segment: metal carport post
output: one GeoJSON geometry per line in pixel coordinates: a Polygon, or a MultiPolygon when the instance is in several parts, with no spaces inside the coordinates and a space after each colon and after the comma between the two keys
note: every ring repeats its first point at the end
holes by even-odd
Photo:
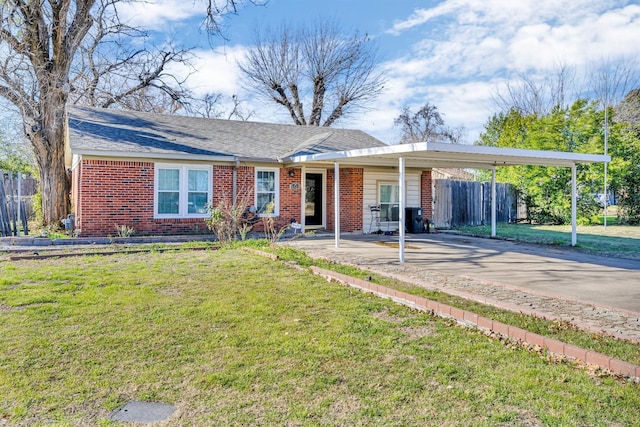
{"type": "Polygon", "coordinates": [[[577,175],[576,171],[577,169],[575,162],[571,167],[572,174],[571,187],[571,205],[572,225],[572,229],[571,242],[572,246],[576,246],[577,242],[577,229],[576,225],[577,221],[577,175]]]}
{"type": "Polygon", "coordinates": [[[404,157],[400,156],[398,160],[399,162],[399,201],[400,203],[399,210],[399,261],[404,264],[405,261],[405,217],[406,200],[405,191],[405,161],[404,157]]]}
{"type": "Polygon", "coordinates": [[[339,248],[340,242],[340,200],[339,193],[340,195],[339,186],[339,164],[336,160],[334,163],[334,232],[335,248],[339,248]]]}

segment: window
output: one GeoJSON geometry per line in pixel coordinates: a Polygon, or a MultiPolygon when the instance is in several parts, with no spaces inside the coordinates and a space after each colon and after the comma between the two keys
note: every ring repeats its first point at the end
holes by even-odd
{"type": "Polygon", "coordinates": [[[279,196],[278,192],[279,186],[279,169],[256,169],[255,178],[256,179],[255,192],[255,204],[259,214],[265,214],[270,203],[273,203],[273,208],[269,215],[272,216],[278,216],[279,212],[279,196]]]}
{"type": "Polygon", "coordinates": [[[378,197],[380,208],[380,221],[399,221],[399,185],[391,183],[381,183],[378,188],[379,192],[378,197]]]}
{"type": "Polygon", "coordinates": [[[175,215],[179,214],[179,192],[180,188],[179,181],[180,169],[158,169],[157,174],[157,183],[158,191],[157,198],[158,214],[171,214],[175,215]]]}
{"type": "Polygon", "coordinates": [[[188,214],[199,214],[206,213],[206,208],[209,198],[209,170],[194,170],[188,169],[188,194],[187,198],[188,214]]]}
{"type": "Polygon", "coordinates": [[[211,166],[155,164],[155,203],[154,216],[160,218],[207,217],[207,205],[211,199],[212,187],[212,170],[211,166]]]}

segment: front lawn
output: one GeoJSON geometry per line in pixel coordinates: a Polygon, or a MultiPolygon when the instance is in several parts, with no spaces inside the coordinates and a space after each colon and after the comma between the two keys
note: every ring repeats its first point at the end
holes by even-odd
{"type": "Polygon", "coordinates": [[[611,378],[596,378],[565,363],[548,361],[517,346],[506,346],[481,334],[342,286],[277,262],[238,250],[96,256],[34,261],[3,261],[0,265],[0,425],[110,425],[109,414],[128,400],[162,401],[179,407],[169,425],[640,425],[640,386],[611,378]]]}
{"type": "MultiPolygon", "coordinates": [[[[606,227],[602,225],[577,226],[577,235],[578,243],[575,249],[590,253],[605,256],[640,260],[640,226],[626,226],[613,224],[606,227]]],[[[569,247],[571,243],[571,225],[565,225],[560,226],[546,225],[511,224],[498,224],[496,234],[498,238],[507,238],[529,243],[563,246],[569,247]]],[[[490,225],[483,226],[471,226],[457,227],[456,230],[466,234],[484,237],[488,237],[492,234],[490,225]]]]}

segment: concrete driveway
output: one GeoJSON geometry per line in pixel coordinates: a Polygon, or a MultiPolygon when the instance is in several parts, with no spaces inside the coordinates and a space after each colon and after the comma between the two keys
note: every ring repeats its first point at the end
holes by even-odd
{"type": "MultiPolygon", "coordinates": [[[[640,261],[600,257],[582,253],[566,248],[524,244],[509,241],[477,238],[447,233],[408,235],[405,244],[405,265],[444,274],[470,277],[498,285],[503,285],[520,288],[537,294],[584,302],[601,307],[607,307],[640,313],[640,261]]],[[[357,259],[357,264],[365,267],[370,266],[398,265],[397,236],[371,235],[342,237],[339,248],[335,249],[333,237],[296,239],[291,243],[304,249],[323,249],[326,254],[334,254],[342,260],[357,259]]]]}

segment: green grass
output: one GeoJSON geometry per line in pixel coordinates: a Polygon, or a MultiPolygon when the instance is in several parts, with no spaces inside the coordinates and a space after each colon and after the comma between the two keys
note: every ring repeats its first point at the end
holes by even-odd
{"type": "Polygon", "coordinates": [[[597,378],[565,364],[550,362],[521,348],[504,345],[482,334],[356,291],[238,249],[232,250],[95,256],[54,260],[5,262],[0,263],[0,425],[111,425],[108,414],[130,399],[170,402],[179,408],[169,425],[633,425],[640,424],[640,386],[610,378],[597,378]]]}
{"type": "MultiPolygon", "coordinates": [[[[605,228],[601,225],[577,226],[578,242],[576,249],[588,253],[611,257],[617,257],[640,260],[640,226],[609,225],[605,228]]],[[[524,224],[498,224],[496,232],[497,238],[514,239],[522,242],[570,247],[571,241],[571,226],[532,225],[524,224]]],[[[491,226],[469,226],[455,228],[460,232],[474,236],[489,237],[491,233],[491,226]]]]}
{"type": "Polygon", "coordinates": [[[601,353],[635,364],[640,365],[640,344],[597,333],[590,332],[579,329],[569,322],[536,317],[499,308],[462,298],[438,291],[429,290],[419,286],[389,278],[361,269],[349,266],[337,264],[327,260],[310,258],[303,251],[287,246],[279,246],[274,250],[267,248],[261,248],[277,253],[283,261],[293,261],[300,265],[307,267],[313,265],[362,279],[366,278],[384,286],[411,294],[420,296],[455,307],[473,312],[479,315],[533,332],[587,349],[601,353]]]}

